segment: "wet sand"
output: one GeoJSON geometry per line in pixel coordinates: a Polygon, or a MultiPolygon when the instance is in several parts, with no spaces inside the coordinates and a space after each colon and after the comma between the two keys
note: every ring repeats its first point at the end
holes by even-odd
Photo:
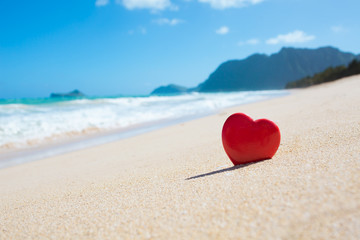
{"type": "Polygon", "coordinates": [[[218,114],[150,132],[141,135],[0,170],[0,239],[135,239],[356,239],[360,237],[360,75],[298,91],[288,96],[224,110],[218,114]],[[254,118],[269,118],[279,126],[282,136],[280,148],[273,159],[233,168],[222,147],[221,138],[221,128],[227,117],[234,112],[243,112],[254,118]]]}

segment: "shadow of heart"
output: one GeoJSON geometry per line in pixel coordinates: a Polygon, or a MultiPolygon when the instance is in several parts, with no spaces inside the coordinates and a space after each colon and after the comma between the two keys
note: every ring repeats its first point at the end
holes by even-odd
{"type": "MultiPolygon", "coordinates": [[[[261,160],[261,161],[252,162],[244,164],[238,165],[237,165],[230,167],[214,171],[198,175],[187,178],[184,180],[191,180],[204,177],[210,176],[212,175],[221,173],[235,170],[246,167],[250,165],[255,164],[266,160],[261,160]]],[[[267,160],[269,159],[265,159],[267,160]]]]}

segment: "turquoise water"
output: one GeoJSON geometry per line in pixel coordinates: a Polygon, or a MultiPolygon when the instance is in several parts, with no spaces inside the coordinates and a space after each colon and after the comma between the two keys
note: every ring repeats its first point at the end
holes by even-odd
{"type": "Polygon", "coordinates": [[[201,93],[195,93],[173,96],[119,96],[72,98],[37,98],[15,99],[0,99],[0,150],[15,149],[23,149],[59,140],[70,139],[76,136],[129,128],[143,125],[149,127],[153,124],[164,123],[197,116],[207,115],[227,107],[262,100],[287,94],[287,92],[282,90],[274,91],[255,91],[205,94],[201,93]]]}

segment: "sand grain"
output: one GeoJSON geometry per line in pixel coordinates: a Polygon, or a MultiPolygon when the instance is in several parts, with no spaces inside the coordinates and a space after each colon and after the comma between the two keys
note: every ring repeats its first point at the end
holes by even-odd
{"type": "Polygon", "coordinates": [[[159,239],[360,239],[360,76],[354,76],[343,80],[295,92],[288,96],[225,110],[218,114],[115,142],[5,169],[0,169],[0,239],[146,239],[150,238],[159,239]],[[273,120],[279,125],[282,135],[282,142],[274,159],[233,168],[222,148],[220,135],[223,122],[232,112],[243,112],[256,119],[265,117],[273,120]]]}

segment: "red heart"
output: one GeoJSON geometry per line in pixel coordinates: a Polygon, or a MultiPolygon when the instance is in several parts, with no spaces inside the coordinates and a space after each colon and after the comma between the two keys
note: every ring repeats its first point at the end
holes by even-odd
{"type": "Polygon", "coordinates": [[[277,125],[272,121],[265,119],[260,119],[255,121],[248,116],[242,113],[236,113],[228,117],[224,124],[222,131],[222,140],[225,151],[232,162],[235,165],[258,161],[272,158],[278,149],[280,142],[280,131],[277,125]]]}

